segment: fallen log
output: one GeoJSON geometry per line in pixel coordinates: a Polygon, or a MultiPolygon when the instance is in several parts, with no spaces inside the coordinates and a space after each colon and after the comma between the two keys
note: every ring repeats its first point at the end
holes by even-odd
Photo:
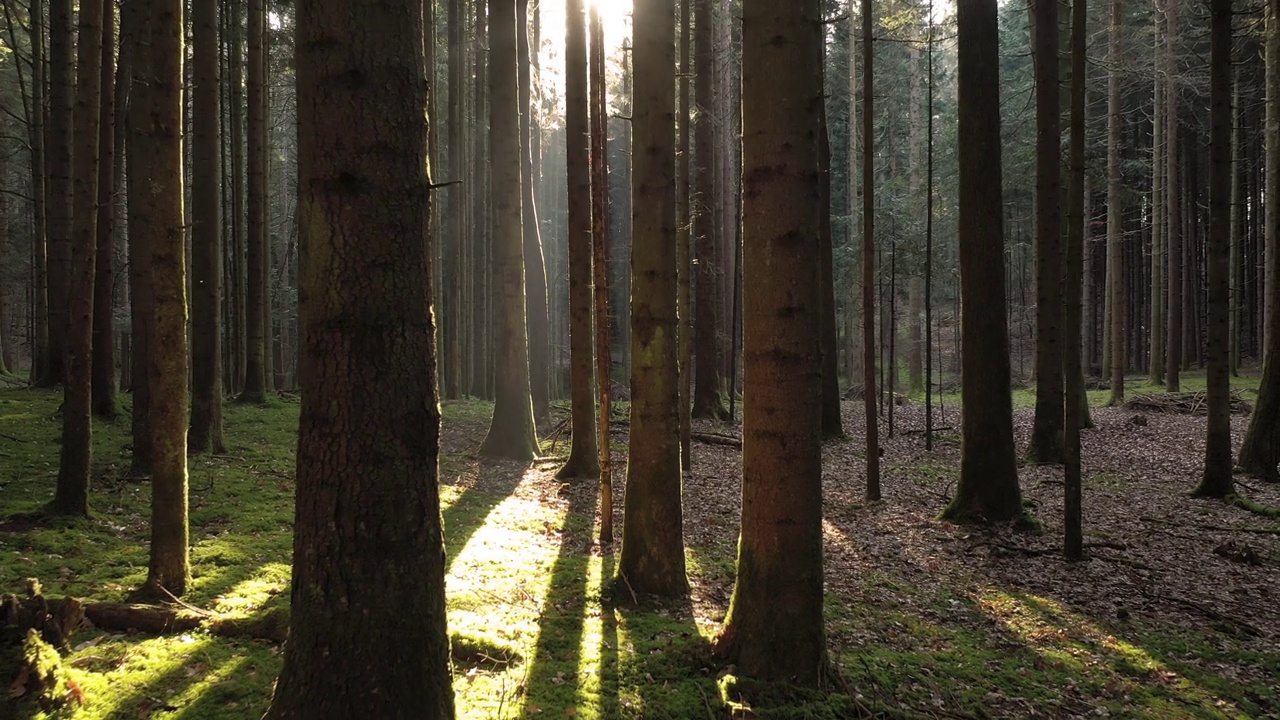
{"type": "MultiPolygon", "coordinates": [[[[1207,414],[1207,394],[1203,391],[1197,392],[1173,393],[1151,393],[1136,395],[1124,405],[1127,409],[1156,413],[1182,414],[1202,416],[1207,414]]],[[[1238,392],[1232,391],[1230,399],[1230,412],[1234,414],[1247,415],[1253,410],[1238,392]]]]}
{"type": "Polygon", "coordinates": [[[690,439],[706,444],[731,447],[742,449],[742,440],[736,437],[720,435],[709,433],[690,432],[690,439]]]}
{"type": "Polygon", "coordinates": [[[225,617],[174,606],[124,603],[89,603],[84,605],[85,617],[100,629],[118,632],[158,635],[203,630],[217,636],[261,639],[282,642],[287,638],[289,620],[287,608],[276,608],[248,617],[239,616],[225,617]]]}

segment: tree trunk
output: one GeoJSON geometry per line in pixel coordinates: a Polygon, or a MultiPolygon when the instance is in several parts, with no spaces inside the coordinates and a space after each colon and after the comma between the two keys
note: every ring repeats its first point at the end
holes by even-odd
{"type": "Polygon", "coordinates": [[[696,75],[694,123],[696,158],[695,199],[693,203],[696,260],[694,389],[692,413],[693,418],[723,418],[727,416],[723,401],[720,369],[724,359],[720,323],[722,298],[718,278],[724,267],[720,259],[721,236],[716,214],[720,206],[717,160],[714,105],[717,83],[713,42],[713,0],[691,0],[695,5],[694,34],[694,71],[696,75]]]}
{"type": "Polygon", "coordinates": [[[950,520],[999,522],[1018,518],[1022,512],[1012,428],[1009,346],[1005,301],[1000,120],[998,104],[988,101],[1000,91],[996,0],[960,0],[958,6],[959,146],[959,241],[962,305],[962,446],[961,471],[956,496],[942,516],[950,520]]]}
{"type": "MultiPolygon", "coordinates": [[[[597,477],[600,471],[597,453],[593,372],[592,285],[592,260],[590,146],[587,88],[587,49],[585,23],[582,0],[568,0],[566,8],[565,76],[566,120],[566,158],[568,230],[571,379],[571,447],[569,459],[556,475],[561,479],[597,477]]],[[[607,391],[608,377],[599,379],[607,391]]]]}
{"type": "MultiPolygon", "coordinates": [[[[818,207],[819,241],[818,251],[820,267],[819,281],[821,318],[820,322],[821,382],[821,433],[824,438],[835,438],[843,436],[838,370],[838,333],[837,329],[834,270],[834,244],[831,213],[832,200],[831,185],[831,152],[825,98],[818,100],[818,127],[817,131],[819,199],[818,207]]],[[[825,53],[819,45],[820,59],[825,60],[825,53]]]]}
{"type": "MultiPolygon", "coordinates": [[[[73,43],[72,0],[51,0],[49,7],[49,120],[47,127],[46,157],[48,178],[46,204],[48,241],[47,278],[49,363],[47,371],[37,384],[50,387],[63,383],[67,376],[66,369],[71,335],[69,307],[72,254],[72,109],[76,68],[73,43]]],[[[96,59],[91,66],[98,67],[96,59]]]]}
{"type": "MultiPolygon", "coordinates": [[[[910,204],[912,211],[912,235],[916,234],[921,226],[915,215],[922,211],[919,203],[924,167],[921,157],[923,141],[921,103],[921,93],[922,77],[919,46],[913,44],[910,48],[909,130],[910,160],[909,186],[910,204]]],[[[908,389],[914,395],[924,390],[923,368],[925,350],[923,346],[921,319],[923,286],[919,272],[912,268],[907,271],[908,296],[907,329],[908,389]]]]}
{"type": "Polygon", "coordinates": [[[876,367],[875,298],[876,292],[874,222],[875,218],[874,133],[874,57],[873,40],[874,0],[865,0],[862,9],[863,89],[861,113],[863,122],[862,133],[863,246],[862,251],[863,377],[866,444],[866,499],[877,502],[881,497],[880,480],[880,448],[878,430],[876,367]]]}
{"type": "Polygon", "coordinates": [[[152,463],[150,420],[150,391],[148,377],[151,337],[150,321],[153,305],[151,279],[150,217],[143,197],[148,185],[135,179],[150,176],[153,171],[153,158],[148,155],[147,136],[151,131],[148,103],[148,84],[142,81],[151,71],[151,32],[148,5],[142,0],[130,0],[122,9],[122,22],[128,27],[136,28],[136,33],[128,37],[132,50],[132,65],[126,149],[127,176],[136,180],[128,186],[127,211],[129,232],[128,251],[128,273],[130,292],[130,371],[133,399],[131,417],[132,449],[131,474],[143,477],[151,473],[152,463]]]}
{"type": "Polygon", "coordinates": [[[31,48],[32,68],[32,101],[28,131],[30,147],[30,170],[33,211],[31,244],[33,296],[32,319],[33,330],[30,378],[33,383],[41,384],[49,374],[51,358],[49,335],[47,216],[48,199],[45,111],[47,95],[44,44],[44,0],[31,0],[29,7],[29,27],[28,40],[31,48]]]}
{"type": "Polygon", "coordinates": [[[674,177],[675,173],[675,79],[674,0],[651,0],[636,5],[634,20],[635,92],[633,118],[636,144],[632,184],[633,206],[631,335],[632,339],[631,423],[622,544],[617,573],[635,593],[681,598],[688,593],[682,532],[681,479],[678,428],[677,328],[674,177]]]}
{"type": "Polygon", "coordinates": [[[93,325],[91,345],[92,361],[92,408],[94,416],[113,421],[118,414],[114,320],[115,272],[114,264],[115,218],[115,117],[115,0],[102,0],[101,53],[99,82],[100,94],[96,223],[93,325]]]}
{"type": "Polygon", "coordinates": [[[1121,0],[1110,0],[1109,47],[1110,68],[1108,85],[1107,202],[1107,245],[1106,286],[1107,290],[1111,381],[1110,406],[1123,405],[1125,373],[1127,366],[1126,340],[1127,310],[1123,272],[1122,218],[1123,206],[1121,199],[1123,178],[1120,164],[1121,120],[1120,116],[1121,28],[1122,19],[1121,0]]]}
{"type": "Polygon", "coordinates": [[[244,384],[239,398],[241,402],[265,403],[268,388],[269,298],[268,277],[270,258],[268,242],[267,174],[268,146],[266,71],[265,0],[248,0],[247,77],[248,136],[247,149],[247,204],[248,214],[246,251],[246,367],[244,384]]]}
{"type": "Polygon", "coordinates": [[[1085,0],[1074,0],[1072,7],[1071,36],[1070,135],[1070,169],[1068,195],[1068,229],[1063,290],[1063,374],[1066,379],[1064,401],[1064,556],[1069,561],[1083,560],[1082,482],[1080,431],[1087,419],[1087,396],[1084,391],[1081,355],[1082,266],[1086,216],[1085,212],[1084,121],[1086,94],[1087,5],[1085,0]]]}
{"type": "Polygon", "coordinates": [[[1178,0],[1165,0],[1165,76],[1167,83],[1165,117],[1167,128],[1165,135],[1166,205],[1167,229],[1165,234],[1168,263],[1167,267],[1166,344],[1166,391],[1179,392],[1183,353],[1183,262],[1182,194],[1180,176],[1182,164],[1179,157],[1178,126],[1178,104],[1179,88],[1177,76],[1177,57],[1174,49],[1178,31],[1178,0]]]}
{"type": "MultiPolygon", "coordinates": [[[[1263,311],[1265,327],[1263,372],[1259,395],[1240,449],[1238,463],[1242,471],[1276,482],[1280,481],[1280,402],[1280,313],[1263,311]]],[[[1264,205],[1267,251],[1265,257],[1267,283],[1265,307],[1280,307],[1280,301],[1276,297],[1280,284],[1269,280],[1280,276],[1280,252],[1276,252],[1275,232],[1280,225],[1280,202],[1264,205]]],[[[1280,184],[1280,113],[1273,111],[1272,102],[1267,103],[1265,152],[1267,197],[1271,197],[1280,184]]],[[[1269,90],[1280,84],[1280,6],[1280,0],[1269,0],[1268,5],[1266,80],[1269,90]]]]}
{"type": "Polygon", "coordinates": [[[1229,279],[1228,299],[1229,333],[1229,372],[1232,377],[1239,377],[1241,340],[1240,323],[1241,312],[1240,281],[1243,275],[1242,255],[1244,216],[1242,178],[1243,158],[1242,151],[1240,97],[1240,81],[1237,69],[1232,75],[1231,163],[1230,232],[1230,243],[1228,267],[1229,279]]]}
{"type": "Polygon", "coordinates": [[[488,84],[487,53],[483,50],[487,45],[487,0],[478,0],[476,8],[476,46],[482,50],[475,53],[473,83],[477,121],[472,130],[474,148],[471,190],[471,265],[473,269],[469,322],[473,341],[471,356],[465,359],[471,380],[469,394],[478,398],[492,398],[487,388],[491,382],[490,345],[492,338],[489,330],[490,298],[492,290],[492,281],[487,257],[491,240],[489,202],[489,154],[487,144],[487,92],[488,84]]]}
{"type": "Polygon", "coordinates": [[[67,323],[65,331],[66,361],[64,380],[63,423],[56,493],[50,508],[54,513],[87,516],[91,452],[91,408],[92,342],[98,184],[101,44],[103,4],[92,0],[82,6],[79,19],[77,78],[73,118],[76,163],[73,167],[74,203],[69,274],[65,276],[71,291],[66,298],[67,323]]]}
{"type": "Polygon", "coordinates": [[[1030,460],[1037,463],[1058,463],[1063,461],[1064,385],[1063,328],[1063,281],[1061,223],[1061,147],[1059,81],[1059,29],[1057,0],[1038,0],[1033,7],[1033,45],[1036,105],[1036,176],[1035,199],[1036,289],[1036,398],[1034,422],[1028,453],[1030,460]]]}
{"type": "MultiPolygon", "coordinates": [[[[302,245],[307,248],[302,270],[304,344],[300,369],[302,394],[290,631],[281,674],[267,718],[413,718],[451,720],[454,716],[444,592],[445,561],[438,489],[439,414],[431,291],[431,243],[422,241],[429,227],[429,183],[421,11],[415,3],[367,3],[344,0],[299,0],[298,9],[299,214],[302,245]],[[364,527],[363,518],[378,518],[376,532],[364,527]],[[350,83],[353,77],[380,78],[379,82],[350,83]]],[[[503,48],[495,76],[507,78],[502,122],[509,135],[505,159],[514,159],[516,129],[514,6],[501,0],[494,4],[495,38],[503,48]]],[[[518,183],[505,208],[519,217],[518,183]]]]}
{"type": "MultiPolygon", "coordinates": [[[[1152,130],[1151,220],[1152,226],[1149,382],[1153,385],[1162,385],[1165,380],[1165,342],[1164,335],[1166,330],[1164,284],[1166,261],[1166,228],[1167,208],[1164,185],[1165,180],[1166,142],[1165,98],[1166,84],[1163,73],[1157,70],[1154,74],[1152,130]]],[[[1154,30],[1154,51],[1153,67],[1158,67],[1164,47],[1164,13],[1158,0],[1152,10],[1154,30]]]]}
{"type": "Polygon", "coordinates": [[[535,180],[533,172],[532,97],[527,13],[529,0],[517,0],[517,27],[519,51],[518,70],[520,113],[520,160],[522,184],[522,214],[524,258],[527,298],[527,325],[530,383],[535,419],[544,422],[550,421],[549,387],[550,341],[546,268],[543,251],[538,210],[535,203],[535,180]]]}
{"type": "Polygon", "coordinates": [[[821,336],[823,319],[822,252],[820,245],[822,74],[813,69],[821,54],[818,0],[772,3],[765,0],[745,0],[743,8],[743,146],[744,278],[753,288],[744,298],[744,390],[742,531],[738,550],[737,577],[720,648],[746,677],[821,688],[830,679],[823,621],[821,404],[823,397],[821,336]]]}
{"type": "Polygon", "coordinates": [[[193,50],[193,131],[192,316],[192,407],[189,449],[192,453],[223,452],[222,403],[222,320],[221,315],[222,253],[220,140],[218,122],[221,112],[219,98],[218,65],[217,0],[192,0],[193,50]]]}
{"type": "Polygon", "coordinates": [[[491,102],[490,145],[494,161],[491,172],[493,212],[493,277],[497,293],[495,311],[496,398],[492,423],[480,450],[482,456],[526,460],[536,457],[538,450],[531,398],[528,352],[526,338],[525,275],[523,257],[520,120],[518,77],[518,33],[516,0],[495,0],[491,5],[490,94],[491,102]]]}
{"type": "Polygon", "coordinates": [[[1230,418],[1230,381],[1229,262],[1231,238],[1231,178],[1233,170],[1231,153],[1232,35],[1232,0],[1210,0],[1210,127],[1209,228],[1206,253],[1207,271],[1206,366],[1207,394],[1207,428],[1205,465],[1202,480],[1194,496],[1225,498],[1234,492],[1230,418]]]}
{"type": "Polygon", "coordinates": [[[680,0],[680,61],[677,116],[678,154],[676,187],[677,199],[677,249],[679,344],[679,409],[681,464],[686,473],[691,472],[692,464],[691,437],[691,406],[693,386],[693,365],[692,270],[692,249],[691,182],[692,160],[691,156],[690,79],[693,69],[692,56],[692,7],[694,0],[680,0]]]}

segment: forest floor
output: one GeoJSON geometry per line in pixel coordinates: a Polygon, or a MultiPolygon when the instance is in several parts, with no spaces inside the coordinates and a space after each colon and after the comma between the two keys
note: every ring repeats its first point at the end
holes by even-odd
{"type": "MultiPolygon", "coordinates": [[[[1024,501],[1043,529],[986,531],[937,521],[958,477],[958,433],[942,429],[932,452],[924,450],[922,407],[896,407],[896,435],[885,442],[883,501],[869,505],[862,500],[862,405],[845,402],[848,439],[825,448],[827,621],[830,649],[846,687],[827,696],[791,696],[770,718],[912,717],[978,718],[1175,717],[1280,718],[1280,521],[1225,503],[1190,499],[1203,452],[1203,418],[1148,414],[1146,426],[1131,423],[1132,410],[1095,407],[1096,429],[1085,432],[1085,523],[1090,559],[1070,565],[1061,558],[1061,468],[1024,466],[1021,473],[1024,501]]],[[[696,443],[692,473],[685,479],[685,534],[692,598],[686,606],[639,609],[608,587],[616,555],[594,542],[598,505],[596,483],[561,484],[551,477],[568,449],[564,438],[544,442],[545,459],[527,465],[476,459],[492,406],[477,402],[446,403],[441,474],[449,568],[447,585],[459,718],[719,718],[729,716],[730,687],[710,650],[731,594],[738,524],[740,461],[736,448],[696,443]]],[[[120,601],[146,577],[149,493],[147,483],[127,477],[128,418],[96,425],[93,519],[48,525],[8,519],[49,499],[56,474],[59,394],[14,388],[0,391],[0,594],[21,591],[23,577],[40,577],[49,596],[72,595],[94,601],[120,601]]],[[[190,461],[193,580],[185,601],[223,617],[254,616],[287,604],[298,402],[275,398],[267,407],[227,406],[227,453],[190,461]]],[[[157,637],[85,629],[67,659],[85,700],[47,718],[258,718],[267,706],[281,658],[275,641],[227,638],[201,631],[157,637]]],[[[1240,477],[1242,493],[1261,505],[1280,506],[1280,488],[1240,477]]],[[[1025,447],[1032,411],[1016,412],[1018,443],[1025,447]]],[[[625,464],[625,426],[612,446],[618,468],[625,464]]],[[[699,423],[702,432],[736,433],[727,423],[699,423]]],[[[953,401],[936,425],[957,427],[953,401]]],[[[1246,418],[1232,420],[1238,443],[1246,418]]],[[[16,706],[0,701],[0,719],[16,706]]]]}

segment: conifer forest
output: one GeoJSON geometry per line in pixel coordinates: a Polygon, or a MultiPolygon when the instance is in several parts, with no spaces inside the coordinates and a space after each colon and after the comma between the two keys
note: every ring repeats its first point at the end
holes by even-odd
{"type": "Polygon", "coordinates": [[[1179,718],[1280,719],[1280,200],[1280,0],[0,0],[0,720],[740,720],[1179,718]]]}

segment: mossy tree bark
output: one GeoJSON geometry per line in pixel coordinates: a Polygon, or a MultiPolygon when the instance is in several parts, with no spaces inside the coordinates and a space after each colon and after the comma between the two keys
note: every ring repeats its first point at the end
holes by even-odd
{"type": "Polygon", "coordinates": [[[532,130],[532,85],[528,22],[528,0],[517,0],[518,73],[520,112],[520,155],[523,240],[527,298],[527,329],[530,383],[535,419],[545,422],[550,420],[549,380],[550,354],[547,277],[536,198],[533,156],[535,145],[532,130]]]}
{"type": "Polygon", "coordinates": [[[592,264],[590,143],[587,92],[587,46],[583,0],[568,0],[566,8],[565,74],[566,122],[567,226],[569,261],[569,279],[571,379],[571,447],[569,459],[556,475],[562,479],[596,477],[600,472],[596,438],[592,306],[593,299],[592,264]]]}
{"type": "MultiPolygon", "coordinates": [[[[444,593],[445,562],[438,489],[439,410],[430,278],[429,185],[421,7],[414,3],[370,3],[357,0],[299,0],[297,7],[299,154],[302,308],[305,350],[300,369],[302,392],[290,630],[282,671],[267,718],[401,718],[448,720],[454,717],[444,593]]],[[[510,2],[496,2],[496,26],[514,34],[514,13],[510,2]]]]}
{"type": "Polygon", "coordinates": [[[222,260],[220,108],[218,70],[218,3],[214,0],[192,0],[193,48],[193,147],[192,200],[193,204],[192,251],[192,417],[188,442],[191,453],[223,452],[222,391],[222,315],[221,303],[223,270],[222,260]]]}
{"type": "Polygon", "coordinates": [[[518,71],[518,33],[516,0],[496,0],[491,4],[490,83],[491,112],[490,127],[490,145],[494,162],[491,167],[491,190],[493,206],[493,278],[495,285],[495,406],[490,428],[480,450],[482,456],[526,460],[536,457],[538,449],[531,396],[526,321],[526,301],[523,247],[522,206],[523,202],[518,71]]]}
{"type": "Polygon", "coordinates": [[[1231,227],[1231,178],[1233,170],[1231,145],[1232,43],[1232,0],[1210,0],[1210,61],[1209,224],[1207,250],[1207,341],[1206,345],[1207,425],[1205,464],[1202,479],[1194,494],[1203,497],[1225,498],[1234,492],[1230,418],[1230,368],[1229,267],[1231,227]]]}
{"type": "Polygon", "coordinates": [[[150,562],[145,590],[157,595],[160,587],[175,595],[182,595],[190,578],[188,512],[187,438],[189,414],[185,228],[183,208],[182,104],[183,84],[183,0],[150,0],[148,22],[151,34],[148,82],[140,86],[135,101],[142,104],[148,122],[141,132],[139,152],[147,155],[146,183],[139,182],[144,226],[134,226],[133,233],[145,235],[150,254],[148,281],[151,291],[146,370],[149,393],[148,423],[150,434],[152,502],[150,562]]]}
{"type": "Polygon", "coordinates": [[[47,312],[48,365],[38,384],[44,387],[53,387],[65,381],[68,346],[68,302],[70,289],[72,226],[72,123],[75,61],[72,0],[50,0],[48,15],[49,40],[48,45],[48,117],[45,150],[47,182],[46,207],[47,229],[47,312]]]}
{"type": "MultiPolygon", "coordinates": [[[[130,374],[133,399],[131,417],[131,473],[136,476],[150,475],[152,466],[150,423],[150,392],[147,367],[151,343],[149,321],[152,306],[150,233],[146,231],[150,221],[144,204],[143,183],[129,183],[127,198],[127,223],[130,230],[128,244],[128,273],[130,293],[130,374]]],[[[127,121],[126,163],[128,176],[132,178],[147,177],[152,171],[152,159],[145,148],[150,120],[148,113],[145,79],[150,71],[151,53],[151,32],[148,7],[143,0],[131,0],[122,7],[122,23],[137,30],[127,41],[132,47],[130,97],[127,121]]]]}
{"type": "Polygon", "coordinates": [[[1063,460],[1063,416],[1064,410],[1063,361],[1063,321],[1061,223],[1061,148],[1059,82],[1059,33],[1057,0],[1040,0],[1033,5],[1033,48],[1036,102],[1036,176],[1035,199],[1036,265],[1036,400],[1034,421],[1028,454],[1032,462],[1057,463],[1063,460]]]}
{"type": "Polygon", "coordinates": [[[961,471],[956,496],[942,515],[946,520],[999,522],[1016,518],[1022,513],[1012,426],[1009,347],[1006,319],[1003,243],[1000,118],[998,104],[988,100],[998,95],[999,81],[997,10],[995,0],[960,0],[958,4],[958,55],[959,157],[962,368],[962,446],[961,471]]]}
{"type": "Polygon", "coordinates": [[[633,210],[631,332],[632,344],[631,419],[622,547],[617,571],[635,593],[680,598],[688,593],[682,532],[681,471],[679,447],[675,219],[675,8],[673,0],[643,0],[636,5],[634,19],[635,102],[633,116],[636,147],[632,180],[633,210]]]}
{"type": "Polygon", "coordinates": [[[243,387],[239,397],[240,402],[265,403],[268,388],[267,358],[269,297],[267,284],[269,259],[267,227],[267,155],[268,151],[265,22],[265,0],[247,0],[247,221],[246,262],[246,366],[243,387]]]}
{"type": "Polygon", "coordinates": [[[114,320],[115,272],[115,188],[114,183],[116,166],[115,127],[115,0],[101,0],[103,5],[100,27],[99,112],[97,203],[95,227],[95,259],[93,325],[91,345],[92,361],[92,409],[94,416],[113,421],[118,415],[117,383],[114,320]]]}
{"type": "Polygon", "coordinates": [[[692,417],[721,419],[728,416],[723,402],[720,369],[723,362],[723,345],[720,329],[720,307],[722,303],[718,275],[724,269],[719,257],[721,238],[716,217],[720,204],[716,176],[716,136],[714,107],[717,86],[713,40],[714,12],[713,0],[691,0],[694,5],[694,38],[695,108],[693,113],[695,156],[694,194],[692,204],[693,240],[696,270],[694,297],[695,343],[692,417]]]}
{"type": "Polygon", "coordinates": [[[819,135],[822,98],[822,74],[813,70],[820,56],[819,9],[817,0],[773,3],[763,0],[745,0],[743,7],[743,275],[753,290],[744,296],[744,396],[742,525],[737,562],[737,578],[720,647],[746,677],[820,687],[828,677],[823,612],[822,487],[821,447],[822,359],[820,336],[823,319],[821,276],[819,135]]]}
{"type": "MultiPolygon", "coordinates": [[[[1272,482],[1280,482],[1280,472],[1276,469],[1280,462],[1280,312],[1264,313],[1265,330],[1264,364],[1259,396],[1239,452],[1239,466],[1245,472],[1262,477],[1272,482]]],[[[1280,112],[1272,112],[1272,103],[1268,103],[1266,147],[1266,185],[1268,196],[1278,191],[1280,184],[1280,112]]],[[[1268,0],[1267,44],[1268,48],[1267,79],[1268,86],[1280,82],[1280,34],[1280,0],[1268,0]]],[[[1280,203],[1268,203],[1265,208],[1269,250],[1265,256],[1267,278],[1280,277],[1280,252],[1276,252],[1273,233],[1280,224],[1280,203]]],[[[1265,286],[1268,307],[1280,306],[1280,282],[1268,282],[1265,286]]]]}
{"type": "Polygon", "coordinates": [[[71,233],[69,274],[63,276],[69,283],[65,305],[67,324],[62,330],[66,348],[64,384],[63,422],[58,480],[50,510],[59,514],[89,515],[88,498],[91,452],[91,414],[92,342],[98,191],[101,43],[103,3],[90,0],[81,6],[77,44],[79,49],[77,83],[72,114],[75,164],[73,168],[73,219],[71,233]]]}

